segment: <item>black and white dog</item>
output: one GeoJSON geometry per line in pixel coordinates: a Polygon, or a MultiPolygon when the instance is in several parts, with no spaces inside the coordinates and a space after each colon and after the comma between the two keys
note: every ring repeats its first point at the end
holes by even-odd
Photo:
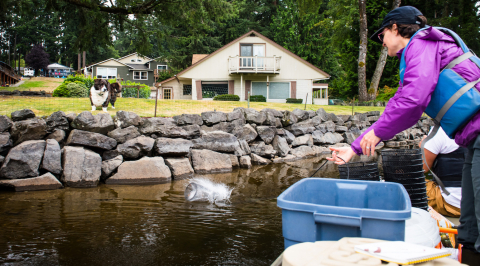
{"type": "Polygon", "coordinates": [[[102,110],[107,113],[107,108],[109,103],[111,103],[113,109],[115,109],[115,104],[116,98],[118,93],[122,91],[122,85],[118,82],[111,84],[106,80],[100,79],[94,79],[94,86],[90,90],[90,98],[92,109],[92,111],[95,111],[97,106],[102,106],[102,110]]]}

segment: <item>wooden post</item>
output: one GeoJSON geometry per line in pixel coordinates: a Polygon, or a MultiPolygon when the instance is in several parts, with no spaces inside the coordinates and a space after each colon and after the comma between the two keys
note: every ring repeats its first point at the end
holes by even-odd
{"type": "Polygon", "coordinates": [[[85,68],[86,64],[86,51],[83,51],[83,63],[82,68],[85,68]]]}
{"type": "Polygon", "coordinates": [[[77,71],[80,71],[81,69],[81,53],[78,53],[78,65],[77,63],[78,66],[77,71]]]}
{"type": "Polygon", "coordinates": [[[139,98],[139,94],[140,86],[137,86],[137,98],[139,98]]]}
{"type": "Polygon", "coordinates": [[[158,96],[159,90],[157,86],[156,94],[155,107],[154,117],[156,117],[157,107],[158,96]]]}

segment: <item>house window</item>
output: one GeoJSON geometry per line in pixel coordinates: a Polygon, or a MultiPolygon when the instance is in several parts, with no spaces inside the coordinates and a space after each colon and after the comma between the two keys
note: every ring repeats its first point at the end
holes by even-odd
{"type": "Polygon", "coordinates": [[[144,71],[133,71],[133,79],[136,80],[147,80],[148,78],[148,72],[144,71]]]}
{"type": "Polygon", "coordinates": [[[290,92],[290,83],[286,82],[270,82],[269,87],[269,99],[285,99],[289,98],[290,92]]]}
{"type": "Polygon", "coordinates": [[[142,62],[142,60],[141,59],[137,59],[137,62],[142,62]]]}
{"type": "Polygon", "coordinates": [[[263,95],[267,100],[267,86],[266,82],[252,82],[252,95],[263,95]]]}
{"type": "Polygon", "coordinates": [[[228,82],[222,82],[224,81],[216,82],[210,82],[206,81],[208,82],[202,82],[202,98],[212,98],[217,95],[228,94],[228,82]]]}
{"type": "Polygon", "coordinates": [[[157,65],[157,69],[161,72],[167,71],[168,69],[167,65],[157,65]]]}
{"type": "Polygon", "coordinates": [[[183,85],[183,95],[192,95],[192,85],[183,85]]]}
{"type": "Polygon", "coordinates": [[[96,77],[98,78],[105,79],[112,79],[117,77],[117,68],[111,68],[97,67],[97,73],[96,77]]]}
{"type": "Polygon", "coordinates": [[[136,62],[136,59],[131,59],[131,62],[136,62]]]}
{"type": "Polygon", "coordinates": [[[240,56],[243,57],[248,57],[246,58],[241,58],[240,61],[240,67],[263,67],[264,62],[264,58],[257,58],[255,63],[255,56],[260,57],[265,57],[266,50],[265,48],[265,44],[240,44],[240,56]],[[247,58],[250,57],[252,58],[247,58]]]}

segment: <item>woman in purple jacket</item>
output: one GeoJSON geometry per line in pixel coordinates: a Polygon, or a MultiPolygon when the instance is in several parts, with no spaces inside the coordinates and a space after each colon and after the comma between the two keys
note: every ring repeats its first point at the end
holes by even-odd
{"type": "MultiPolygon", "coordinates": [[[[331,148],[333,157],[328,159],[338,164],[346,163],[356,154],[372,155],[376,146],[380,141],[391,139],[398,133],[413,126],[420,118],[430,101],[431,96],[437,84],[439,75],[443,68],[454,59],[464,53],[451,36],[432,27],[420,32],[410,41],[410,38],[421,28],[425,27],[427,20],[418,9],[410,6],[404,6],[393,10],[384,18],[381,28],[374,34],[370,38],[388,48],[388,55],[400,58],[405,47],[410,42],[405,53],[405,59],[406,65],[403,84],[400,83],[397,93],[389,102],[379,120],[352,143],[351,147],[337,148],[331,148]]],[[[480,138],[478,138],[480,131],[480,113],[477,113],[468,123],[455,134],[455,142],[459,145],[468,148],[463,171],[461,213],[458,239],[460,243],[473,252],[480,252],[480,239],[479,235],[480,221],[480,138]]],[[[466,60],[452,68],[468,82],[474,81],[480,78],[480,70],[477,65],[469,60],[466,60]]],[[[475,88],[480,92],[480,83],[476,83],[475,88]]]]}

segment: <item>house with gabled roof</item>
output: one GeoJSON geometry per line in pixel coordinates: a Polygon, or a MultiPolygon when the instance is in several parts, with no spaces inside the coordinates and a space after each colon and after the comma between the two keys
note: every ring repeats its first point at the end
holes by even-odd
{"type": "Polygon", "coordinates": [[[156,59],[152,59],[148,57],[139,55],[138,53],[133,53],[117,59],[112,58],[87,66],[87,71],[92,78],[112,79],[120,77],[124,80],[127,80],[148,85],[149,86],[153,86],[155,82],[154,71],[168,71],[168,65],[164,60],[156,59]]]}
{"type": "Polygon", "coordinates": [[[169,99],[188,99],[199,100],[212,99],[215,95],[224,94],[234,94],[239,96],[241,101],[246,101],[249,95],[262,95],[270,102],[285,103],[287,98],[294,98],[306,100],[307,104],[312,104],[312,95],[315,87],[314,82],[329,79],[330,75],[257,32],[252,30],[209,55],[193,55],[191,66],[180,72],[173,77],[157,83],[156,86],[159,90],[158,98],[169,99]]]}

